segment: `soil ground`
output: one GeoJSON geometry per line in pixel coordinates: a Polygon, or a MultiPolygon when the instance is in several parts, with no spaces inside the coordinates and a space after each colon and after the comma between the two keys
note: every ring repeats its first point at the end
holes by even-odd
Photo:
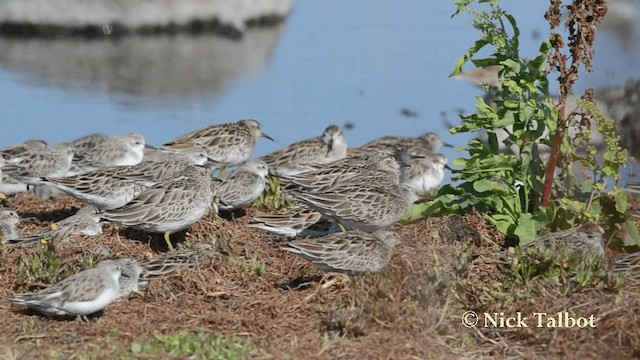
{"type": "MultiPolygon", "coordinates": [[[[527,297],[491,295],[506,279],[494,260],[504,255],[504,237],[478,214],[432,218],[393,227],[403,238],[387,268],[380,273],[349,279],[325,276],[310,263],[271,244],[269,233],[245,226],[254,210],[250,209],[245,216],[230,221],[209,214],[186,233],[182,242],[193,243],[210,239],[227,240],[230,254],[217,256],[208,264],[195,271],[186,271],[151,282],[148,288],[124,301],[112,304],[98,317],[85,320],[57,321],[26,313],[25,309],[0,301],[0,359],[65,358],[185,358],[194,353],[196,358],[208,357],[195,352],[165,353],[166,344],[158,350],[136,348],[138,344],[150,344],[161,335],[206,333],[250,345],[252,350],[246,353],[228,353],[228,357],[350,359],[389,359],[498,357],[577,358],[607,357],[628,358],[640,355],[640,290],[633,280],[618,286],[576,288],[561,294],[543,291],[527,297]],[[566,310],[576,317],[594,316],[596,326],[584,328],[537,328],[533,312],[557,313],[566,310]],[[484,313],[514,316],[518,312],[529,318],[528,328],[484,327],[484,313]],[[475,327],[463,326],[461,316],[466,310],[480,313],[480,323],[475,327]]],[[[98,244],[107,247],[113,257],[149,258],[167,250],[163,240],[122,227],[106,226],[103,235],[56,246],[54,254],[62,259],[64,264],[56,280],[88,267],[88,259],[99,260],[105,258],[92,252],[98,244]]],[[[20,225],[22,233],[31,233],[71,214],[82,205],[68,196],[42,202],[29,194],[23,194],[6,204],[16,209],[20,216],[36,218],[34,223],[20,225]]],[[[43,250],[6,248],[0,259],[0,297],[33,290],[34,286],[21,280],[19,272],[43,250]]]]}

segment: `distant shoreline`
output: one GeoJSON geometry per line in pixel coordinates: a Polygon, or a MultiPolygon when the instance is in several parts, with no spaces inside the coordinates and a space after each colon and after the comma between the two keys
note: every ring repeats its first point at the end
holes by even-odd
{"type": "Polygon", "coordinates": [[[248,28],[274,25],[284,21],[291,11],[292,5],[291,0],[265,0],[257,3],[250,0],[213,0],[207,3],[187,1],[183,1],[178,5],[161,0],[112,2],[94,1],[88,3],[80,3],[76,0],[67,0],[67,5],[59,4],[54,11],[39,0],[8,0],[0,4],[0,34],[6,37],[38,37],[47,38],[65,36],[88,38],[98,38],[134,34],[138,35],[215,33],[233,39],[240,39],[248,28]]]}

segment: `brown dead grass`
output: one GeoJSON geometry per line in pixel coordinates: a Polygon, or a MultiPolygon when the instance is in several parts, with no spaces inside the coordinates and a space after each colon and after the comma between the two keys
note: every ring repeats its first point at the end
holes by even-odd
{"type": "MultiPolygon", "coordinates": [[[[478,214],[428,219],[411,224],[392,227],[404,238],[390,264],[383,272],[346,281],[340,277],[326,277],[306,261],[269,244],[270,234],[244,226],[251,216],[245,216],[233,222],[209,215],[184,234],[184,241],[206,241],[213,236],[228,241],[232,254],[218,257],[210,264],[196,271],[179,273],[163,279],[154,280],[145,292],[109,306],[101,317],[88,321],[57,321],[27,314],[19,308],[0,301],[0,358],[46,358],[53,353],[68,358],[82,357],[118,343],[125,349],[134,341],[156,334],[171,334],[185,331],[242,336],[276,358],[394,358],[512,357],[603,356],[632,357],[640,347],[640,290],[632,283],[614,291],[586,289],[562,298],[544,294],[522,301],[486,305],[460,286],[460,279],[488,284],[505,280],[493,260],[503,253],[504,238],[478,214]],[[460,316],[466,310],[504,314],[543,312],[552,313],[569,309],[586,316],[593,314],[597,319],[597,329],[563,329],[531,328],[521,329],[469,328],[462,326],[460,316]],[[255,258],[266,265],[266,273],[260,277],[253,272],[251,262],[255,258]],[[294,286],[300,283],[307,284],[287,291],[284,285],[294,286]]],[[[68,267],[59,277],[86,267],[85,260],[99,243],[109,248],[114,257],[147,258],[165,249],[163,240],[124,228],[107,227],[103,235],[56,246],[56,253],[64,259],[68,267]]],[[[23,225],[22,232],[32,232],[73,213],[81,205],[68,197],[42,202],[25,193],[12,201],[19,215],[38,218],[37,223],[23,225]]],[[[11,249],[0,261],[0,297],[27,290],[27,284],[19,284],[15,266],[17,258],[40,250],[11,249]]],[[[109,357],[108,353],[99,353],[98,357],[109,357]]]]}

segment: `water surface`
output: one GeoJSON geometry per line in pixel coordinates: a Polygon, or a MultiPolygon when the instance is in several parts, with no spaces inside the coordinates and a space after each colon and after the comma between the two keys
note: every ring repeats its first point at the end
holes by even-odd
{"type": "MultiPolygon", "coordinates": [[[[159,145],[187,132],[215,123],[234,122],[242,118],[256,118],[277,142],[260,140],[255,156],[261,155],[298,140],[319,135],[328,124],[353,124],[354,128],[346,133],[350,145],[356,146],[383,135],[418,135],[427,131],[439,132],[446,142],[461,146],[469,137],[447,135],[447,122],[458,124],[457,113],[472,111],[475,97],[483,95],[481,90],[461,81],[448,78],[455,62],[478,37],[466,17],[450,18],[455,9],[451,2],[412,0],[402,2],[361,0],[298,1],[286,23],[270,28],[253,29],[239,43],[210,34],[170,36],[166,35],[95,40],[73,39],[18,39],[0,38],[0,104],[3,128],[0,134],[0,147],[35,138],[55,142],[73,139],[92,132],[116,133],[141,132],[150,144],[159,145]]],[[[611,31],[599,31],[594,73],[584,77],[576,87],[580,92],[588,87],[619,86],[630,76],[639,76],[640,44],[636,26],[631,41],[611,31]]],[[[503,1],[503,6],[514,14],[521,29],[522,56],[535,56],[541,40],[549,27],[543,18],[548,2],[503,1]]],[[[443,152],[451,159],[457,156],[450,148],[443,152]]]]}

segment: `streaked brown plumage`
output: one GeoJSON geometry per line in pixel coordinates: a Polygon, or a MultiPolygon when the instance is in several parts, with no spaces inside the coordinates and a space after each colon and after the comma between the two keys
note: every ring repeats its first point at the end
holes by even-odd
{"type": "Polygon", "coordinates": [[[332,125],[326,128],[322,136],[297,142],[282,149],[260,158],[267,163],[274,173],[281,175],[291,175],[305,171],[308,165],[321,164],[326,164],[346,157],[347,144],[342,131],[337,125],[332,125]]]}
{"type": "Polygon", "coordinates": [[[339,232],[318,238],[308,238],[289,241],[282,245],[282,249],[295,253],[312,262],[321,270],[327,272],[340,272],[352,275],[357,275],[369,272],[377,272],[383,269],[390,260],[395,246],[401,242],[399,235],[390,231],[379,230],[373,233],[369,233],[358,231],[339,232]]]}
{"type": "Polygon", "coordinates": [[[192,132],[164,145],[163,148],[177,151],[197,147],[205,149],[209,157],[222,166],[236,165],[247,160],[255,148],[259,137],[264,137],[273,141],[274,140],[263,132],[260,125],[256,120],[248,119],[232,123],[213,125],[203,129],[192,132]]]}

